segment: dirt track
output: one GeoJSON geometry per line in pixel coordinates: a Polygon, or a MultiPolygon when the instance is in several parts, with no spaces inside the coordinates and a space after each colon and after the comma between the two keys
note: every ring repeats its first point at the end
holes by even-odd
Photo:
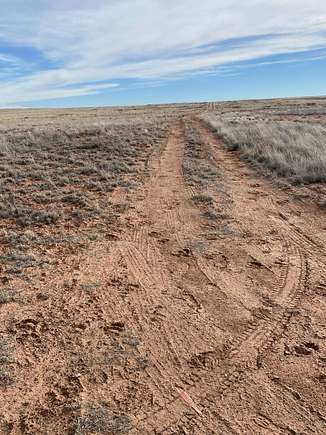
{"type": "MultiPolygon", "coordinates": [[[[326,237],[320,213],[308,206],[291,200],[287,194],[275,189],[233,154],[225,150],[207,127],[194,118],[174,123],[166,145],[150,161],[151,175],[145,189],[134,193],[132,207],[123,217],[122,230],[112,235],[110,242],[95,244],[90,252],[58,266],[59,273],[50,272],[44,283],[54,295],[34,309],[28,324],[17,326],[27,347],[29,330],[42,336],[47,348],[31,348],[20,369],[24,381],[19,386],[20,391],[32,391],[24,400],[34,403],[33,412],[26,414],[20,426],[13,426],[14,433],[65,433],[69,424],[69,411],[79,408],[82,417],[88,403],[103,403],[115,413],[128,416],[113,433],[152,434],[322,434],[326,432],[325,398],[325,322],[324,313],[326,252],[323,247],[326,237]],[[182,166],[185,146],[184,122],[190,123],[199,134],[221,174],[221,185],[209,187],[207,192],[228,223],[208,220],[191,198],[202,190],[187,185],[183,177],[182,166]],[[77,283],[95,281],[100,290],[86,298],[77,283]],[[67,360],[65,353],[71,355],[76,344],[85,351],[74,360],[67,360]],[[42,329],[45,319],[51,319],[51,329],[42,329]],[[96,361],[86,362],[89,355],[96,361]],[[70,324],[63,327],[69,316],[70,324]]],[[[8,401],[7,415],[14,415],[17,408],[17,397],[8,401]]]]}

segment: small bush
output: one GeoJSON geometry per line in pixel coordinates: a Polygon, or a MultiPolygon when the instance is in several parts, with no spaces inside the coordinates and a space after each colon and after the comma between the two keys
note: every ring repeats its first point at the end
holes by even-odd
{"type": "Polygon", "coordinates": [[[10,289],[0,289],[0,305],[16,301],[16,293],[14,290],[10,289]]]}
{"type": "Polygon", "coordinates": [[[10,385],[14,383],[14,379],[11,373],[7,370],[6,366],[13,363],[15,361],[14,357],[14,353],[12,348],[8,343],[8,342],[2,339],[0,339],[0,385],[2,386],[6,386],[10,385]]]}
{"type": "Polygon", "coordinates": [[[15,381],[13,377],[10,373],[5,371],[0,367],[0,385],[5,386],[12,385],[15,381]]]}
{"type": "Polygon", "coordinates": [[[12,363],[14,362],[14,353],[12,348],[8,343],[8,342],[2,339],[0,339],[0,365],[12,363]]]}
{"type": "Polygon", "coordinates": [[[96,283],[81,283],[80,286],[81,290],[87,294],[89,294],[89,295],[93,293],[98,289],[100,288],[100,285],[96,283]]]}
{"type": "Polygon", "coordinates": [[[56,223],[60,217],[60,213],[55,211],[35,210],[30,208],[18,206],[11,202],[7,201],[0,203],[0,218],[7,219],[11,218],[15,219],[19,224],[23,226],[40,225],[48,225],[56,223]]]}
{"type": "Polygon", "coordinates": [[[17,219],[18,223],[23,226],[42,225],[53,225],[58,221],[61,216],[60,212],[54,211],[42,211],[29,209],[25,208],[24,210],[23,208],[19,210],[19,215],[17,219]]]}
{"type": "Polygon", "coordinates": [[[10,252],[8,253],[0,256],[0,263],[9,263],[14,265],[18,267],[24,268],[33,266],[39,264],[39,262],[34,256],[30,255],[26,255],[15,252],[10,252]]]}
{"type": "Polygon", "coordinates": [[[130,421],[128,417],[124,415],[117,415],[109,412],[106,408],[102,406],[89,408],[84,416],[79,419],[75,433],[75,435],[80,435],[87,434],[91,432],[95,433],[113,435],[123,435],[128,433],[131,429],[131,425],[130,421]]]}
{"type": "Polygon", "coordinates": [[[74,193],[67,194],[62,197],[62,202],[71,204],[82,208],[86,208],[89,207],[90,202],[89,198],[85,194],[78,192],[72,192],[74,193]]]}
{"type": "Polygon", "coordinates": [[[208,195],[200,194],[201,195],[196,195],[192,196],[192,201],[197,204],[210,205],[214,204],[213,203],[213,199],[212,197],[208,195]]]}

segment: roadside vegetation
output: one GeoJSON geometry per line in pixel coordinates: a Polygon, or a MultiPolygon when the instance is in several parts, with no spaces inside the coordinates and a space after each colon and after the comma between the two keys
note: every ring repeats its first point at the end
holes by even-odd
{"type": "Polygon", "coordinates": [[[203,119],[209,123],[229,150],[238,151],[241,158],[249,162],[274,178],[281,178],[292,184],[306,184],[322,182],[326,182],[326,126],[301,122],[275,121],[248,118],[243,115],[239,117],[233,116],[220,116],[216,114],[204,114],[203,119]]]}
{"type": "Polygon", "coordinates": [[[66,126],[46,128],[31,128],[27,130],[9,130],[1,135],[0,154],[0,236],[1,240],[0,263],[6,283],[15,278],[28,279],[28,271],[33,267],[45,267],[48,261],[42,254],[46,247],[58,249],[63,246],[80,246],[90,240],[102,238],[110,225],[116,224],[118,217],[128,209],[128,194],[144,181],[148,160],[152,150],[162,142],[167,134],[167,124],[161,121],[145,121],[130,124],[125,121],[120,124],[101,126],[81,124],[79,128],[66,126]],[[123,192],[126,199],[122,201],[112,201],[112,195],[117,188],[123,192]]]}

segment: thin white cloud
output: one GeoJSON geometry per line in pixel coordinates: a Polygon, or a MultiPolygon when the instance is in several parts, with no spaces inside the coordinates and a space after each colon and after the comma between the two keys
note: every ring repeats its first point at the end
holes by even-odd
{"type": "Polygon", "coordinates": [[[16,57],[5,54],[4,54],[0,52],[0,62],[8,64],[13,65],[19,64],[19,62],[17,58],[16,57]]]}
{"type": "Polygon", "coordinates": [[[15,47],[23,46],[35,49],[49,62],[49,67],[35,67],[34,71],[17,78],[1,80],[0,95],[1,104],[8,105],[20,102],[91,94],[103,90],[99,82],[110,82],[104,87],[115,86],[122,79],[164,79],[213,70],[224,65],[242,61],[250,61],[269,56],[315,50],[326,47],[326,2],[322,0],[271,0],[205,0],[201,2],[197,0],[99,0],[58,0],[54,2],[47,0],[0,0],[1,15],[0,20],[0,45],[15,47]]]}

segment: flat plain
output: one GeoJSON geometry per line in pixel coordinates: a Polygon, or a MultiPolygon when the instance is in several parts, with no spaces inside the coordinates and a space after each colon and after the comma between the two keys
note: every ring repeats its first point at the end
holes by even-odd
{"type": "Polygon", "coordinates": [[[294,99],[148,106],[142,107],[0,111],[0,434],[62,435],[115,434],[209,435],[214,434],[326,434],[325,384],[326,378],[326,275],[326,98],[294,99]]]}

